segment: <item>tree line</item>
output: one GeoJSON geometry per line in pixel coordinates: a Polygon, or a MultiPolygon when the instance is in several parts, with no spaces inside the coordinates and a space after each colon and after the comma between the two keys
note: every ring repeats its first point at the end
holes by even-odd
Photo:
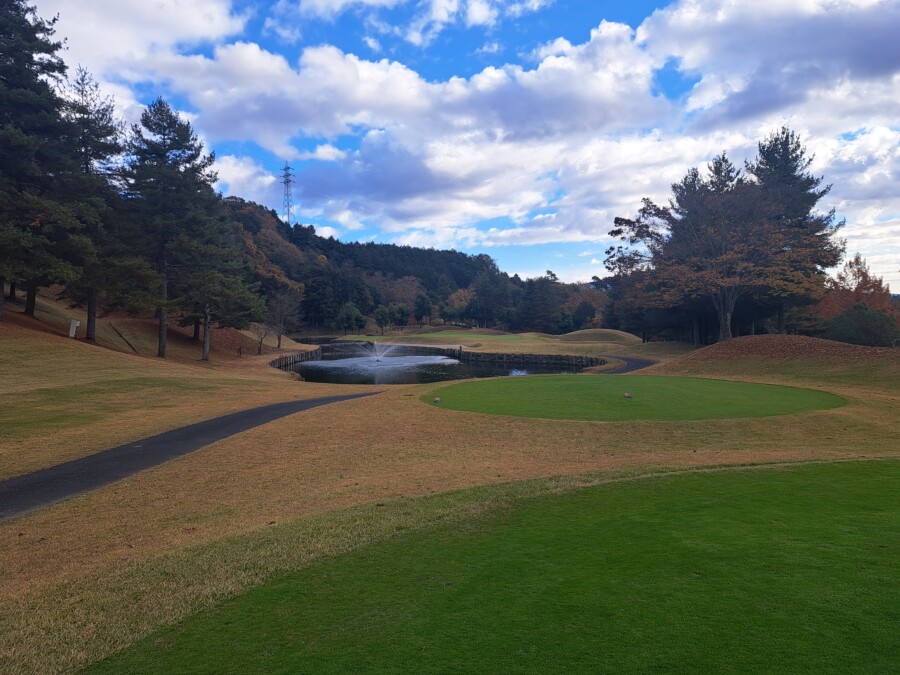
{"type": "MultiPolygon", "coordinates": [[[[607,251],[606,264],[613,276],[579,284],[562,283],[552,271],[528,280],[500,271],[491,256],[372,243],[346,243],[317,235],[313,226],[282,222],[274,211],[236,197],[224,197],[215,191],[214,153],[207,153],[191,126],[161,98],[147,106],[137,124],[126,126],[117,120],[113,100],[103,95],[90,73],[79,67],[69,79],[55,35],[56,19],[44,20],[22,0],[0,4],[0,320],[7,281],[10,299],[25,290],[25,314],[34,314],[38,289],[53,285],[74,305],[86,308],[86,339],[95,340],[97,315],[103,312],[153,313],[158,321],[158,356],[166,356],[169,319],[192,327],[207,360],[212,326],[255,327],[260,345],[270,331],[280,336],[303,325],[312,330],[361,331],[371,324],[382,330],[432,322],[553,333],[600,326],[703,342],[709,336],[727,340],[735,329],[750,332],[773,318],[781,330],[830,296],[827,321],[834,322],[858,305],[846,306],[848,278],[862,285],[883,290],[861,262],[834,281],[825,274],[844,254],[834,213],[815,211],[830,187],[809,173],[810,160],[795,133],[785,128],[759,143],[758,158],[739,169],[723,154],[713,160],[705,174],[693,168],[674,186],[668,205],[645,199],[636,218],[617,218],[612,233],[621,242],[607,251]]],[[[860,323],[860,309],[849,318],[860,323]]]]}
{"type": "Polygon", "coordinates": [[[159,322],[158,356],[166,356],[168,315],[175,310],[182,321],[203,328],[203,358],[208,360],[211,325],[245,326],[263,317],[265,310],[241,247],[240,232],[215,189],[214,154],[207,154],[191,126],[162,99],[155,100],[143,112],[139,123],[126,128],[116,118],[112,99],[103,96],[90,74],[80,67],[70,80],[58,52],[62,44],[54,39],[56,19],[45,20],[21,0],[11,0],[0,8],[0,29],[3,37],[0,67],[0,152],[3,158],[0,185],[0,279],[10,281],[10,297],[14,298],[17,284],[25,288],[25,313],[33,316],[39,287],[61,284],[65,298],[87,310],[86,339],[95,340],[98,309],[153,310],[159,322]]]}
{"type": "MultiPolygon", "coordinates": [[[[788,317],[794,320],[793,331],[829,336],[830,327],[815,318],[836,318],[823,312],[822,303],[829,296],[832,301],[847,290],[847,277],[830,278],[825,271],[840,263],[846,245],[837,235],[844,222],[836,219],[834,211],[820,212],[816,207],[832,188],[808,171],[812,160],[795,132],[784,127],[758,143],[758,156],[738,169],[724,152],[712,160],[704,174],[694,167],[672,187],[672,197],[663,206],[645,197],[636,218],[616,218],[610,234],[621,242],[609,248],[605,262],[613,277],[594,282],[608,293],[611,302],[607,318],[608,324],[644,334],[668,331],[700,343],[711,333],[719,340],[731,339],[736,328],[750,334],[772,321],[779,332],[786,333],[788,317]]],[[[893,331],[889,330],[881,337],[867,340],[890,344],[893,331]]],[[[882,311],[885,307],[857,307],[856,314],[882,311]]],[[[873,317],[886,325],[894,320],[890,311],[884,320],[873,317]]],[[[881,297],[888,292],[878,281],[881,297]]],[[[865,264],[857,255],[856,269],[865,264]]]]}
{"type": "Polygon", "coordinates": [[[45,20],[22,0],[13,0],[0,6],[0,82],[0,280],[10,283],[9,298],[25,290],[25,314],[34,315],[38,288],[61,287],[64,298],[86,310],[86,339],[95,340],[98,313],[109,312],[153,313],[158,321],[158,356],[166,356],[169,319],[194,327],[194,338],[203,338],[203,358],[208,360],[210,331],[213,326],[247,327],[251,322],[264,323],[280,335],[303,322],[313,328],[360,330],[371,318],[381,329],[438,320],[475,325],[560,332],[587,325],[600,314],[601,295],[584,286],[561,284],[553,274],[526,280],[500,272],[491,257],[383,244],[348,244],[316,235],[313,226],[283,224],[273,212],[238,198],[220,196],[215,190],[214,153],[207,153],[190,124],[160,97],[145,108],[138,123],[126,126],[117,120],[113,100],[103,95],[91,74],[79,67],[71,78],[59,54],[62,44],[55,36],[57,19],[45,20]]]}
{"type": "Polygon", "coordinates": [[[457,251],[425,249],[389,244],[347,243],[317,235],[313,225],[286,225],[273,210],[231,196],[226,201],[251,241],[250,245],[304,288],[299,314],[307,328],[356,332],[373,323],[381,331],[437,322],[460,325],[559,333],[599,325],[606,297],[587,283],[563,284],[552,271],[530,280],[502,272],[490,255],[468,255],[457,251]]]}

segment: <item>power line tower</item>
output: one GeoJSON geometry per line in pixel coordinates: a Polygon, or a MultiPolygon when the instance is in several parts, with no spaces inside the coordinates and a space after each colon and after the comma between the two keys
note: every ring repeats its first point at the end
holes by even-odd
{"type": "Polygon", "coordinates": [[[295,182],[292,173],[292,169],[286,160],[283,170],[282,177],[282,183],[284,187],[283,208],[283,219],[289,226],[292,225],[292,208],[293,204],[292,195],[292,184],[295,182]]]}

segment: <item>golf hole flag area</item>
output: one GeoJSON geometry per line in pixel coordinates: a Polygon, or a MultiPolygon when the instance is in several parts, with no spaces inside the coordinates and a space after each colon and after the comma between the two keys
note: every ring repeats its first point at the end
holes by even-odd
{"type": "Polygon", "coordinates": [[[513,377],[460,383],[433,390],[422,397],[423,402],[454,410],[522,417],[606,421],[647,420],[693,420],[739,418],[784,415],[839,407],[847,403],[843,398],[826,392],[782,386],[708,379],[638,375],[600,376],[562,375],[555,376],[513,377]]]}

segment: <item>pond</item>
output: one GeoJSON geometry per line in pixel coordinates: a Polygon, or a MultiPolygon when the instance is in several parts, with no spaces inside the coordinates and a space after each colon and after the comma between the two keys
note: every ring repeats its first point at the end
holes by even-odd
{"type": "Polygon", "coordinates": [[[322,346],[322,360],[299,363],[291,368],[309,382],[344,384],[414,384],[463,379],[536,374],[558,374],[580,372],[580,367],[520,365],[497,363],[466,363],[449,357],[432,355],[392,355],[390,346],[366,343],[353,343],[322,346]]]}

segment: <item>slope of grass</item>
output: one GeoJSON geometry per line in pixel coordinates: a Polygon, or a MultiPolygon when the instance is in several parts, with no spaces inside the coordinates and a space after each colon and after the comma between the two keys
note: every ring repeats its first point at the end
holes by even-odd
{"type": "Polygon", "coordinates": [[[791,380],[798,383],[814,383],[840,387],[847,386],[878,389],[900,394],[900,349],[866,347],[807,337],[780,335],[761,335],[744,337],[708,346],[685,356],[654,367],[652,371],[663,374],[715,377],[748,378],[759,380],[791,380]]]}
{"type": "Polygon", "coordinates": [[[638,336],[618,330],[606,329],[585,329],[558,336],[559,340],[565,342],[592,342],[615,343],[626,345],[638,344],[642,341],[638,336]]]}
{"type": "Polygon", "coordinates": [[[900,604],[900,510],[895,496],[900,489],[900,462],[871,462],[761,471],[671,476],[603,486],[530,501],[463,523],[378,544],[322,563],[152,635],[124,653],[95,666],[89,672],[649,672],[759,672],[774,669],[789,672],[890,672],[900,660],[897,608],[900,604]]]}
{"type": "Polygon", "coordinates": [[[162,431],[223,414],[274,402],[323,395],[336,389],[327,385],[300,385],[288,375],[260,363],[256,369],[219,368],[214,365],[171,362],[153,358],[143,358],[3,322],[0,326],[0,479],[42,468],[162,431]]]}
{"type": "Polygon", "coordinates": [[[517,377],[472,381],[441,387],[421,397],[424,402],[431,402],[438,394],[441,407],[456,410],[526,417],[614,421],[629,420],[691,420],[771,416],[838,407],[846,403],[844,399],[825,392],[758,384],[677,377],[660,377],[637,375],[622,375],[613,377],[591,376],[545,376],[517,377]]]}
{"type": "MultiPolygon", "coordinates": [[[[822,380],[802,355],[755,375],[753,358],[737,377],[817,388],[846,397],[847,406],[808,415],[697,421],[635,421],[625,424],[505,417],[457,412],[420,404],[418,395],[434,387],[394,388],[378,396],[285,418],[105,488],[0,526],[0,672],[68,672],[124,648],[148,632],[322,558],[411,531],[501,508],[520,498],[630,475],[689,467],[898,456],[900,409],[896,377],[879,391],[855,373],[892,367],[883,360],[835,360],[822,380]]],[[[0,437],[0,472],[69,454],[87,453],[197,420],[275,400],[354,390],[291,381],[266,365],[267,359],[235,358],[225,363],[183,365],[116,354],[71,340],[31,333],[24,339],[0,322],[0,342],[10,357],[0,362],[0,392],[5,402],[64,385],[73,389],[49,394],[31,432],[9,441],[0,437]],[[210,389],[157,389],[145,397],[128,388],[128,378],[160,378],[210,389]],[[118,403],[128,406],[96,422],[81,424],[75,416],[103,414],[118,403]],[[59,413],[63,425],[48,431],[41,421],[59,413]],[[77,392],[82,384],[92,392],[79,403],[77,392]],[[107,394],[102,383],[124,380],[107,394]]],[[[720,362],[731,373],[745,361],[731,357],[720,362]]],[[[711,365],[703,375],[716,376],[711,365]]]]}

